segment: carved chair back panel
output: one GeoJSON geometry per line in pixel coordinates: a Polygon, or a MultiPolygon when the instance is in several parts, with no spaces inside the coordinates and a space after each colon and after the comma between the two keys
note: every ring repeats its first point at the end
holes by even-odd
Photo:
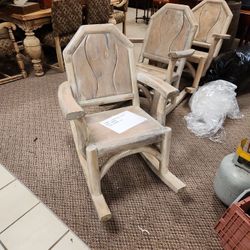
{"type": "Polygon", "coordinates": [[[167,8],[161,15],[153,16],[149,26],[148,31],[144,45],[143,57],[146,58],[166,63],[168,62],[168,55],[170,51],[183,50],[190,47],[191,43],[191,39],[187,38],[193,35],[191,35],[193,28],[192,24],[189,21],[186,14],[183,10],[167,8]]]}
{"type": "Polygon", "coordinates": [[[98,34],[90,34],[86,35],[77,48],[72,56],[72,61],[76,84],[78,98],[81,102],[81,103],[87,100],[132,93],[131,73],[129,65],[129,60],[128,49],[111,33],[100,33],[98,34]]]}
{"type": "Polygon", "coordinates": [[[206,43],[211,43],[213,40],[212,34],[219,34],[226,33],[228,28],[230,24],[231,18],[230,9],[228,13],[228,11],[223,0],[223,2],[221,1],[209,1],[206,3],[202,5],[198,6],[196,6],[193,10],[194,15],[198,23],[198,29],[195,36],[195,40],[198,41],[206,43]]]}

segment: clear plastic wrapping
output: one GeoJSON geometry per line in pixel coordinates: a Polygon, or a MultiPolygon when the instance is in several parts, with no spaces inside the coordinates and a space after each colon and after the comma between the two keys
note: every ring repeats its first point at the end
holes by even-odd
{"type": "Polygon", "coordinates": [[[225,118],[228,117],[232,119],[238,119],[242,117],[239,108],[236,98],[236,94],[235,90],[237,86],[229,82],[222,80],[216,80],[208,83],[201,87],[194,93],[189,102],[191,113],[190,113],[184,117],[187,123],[188,129],[192,131],[196,135],[200,137],[207,137],[213,141],[217,141],[221,142],[224,134],[223,125],[225,118]]]}

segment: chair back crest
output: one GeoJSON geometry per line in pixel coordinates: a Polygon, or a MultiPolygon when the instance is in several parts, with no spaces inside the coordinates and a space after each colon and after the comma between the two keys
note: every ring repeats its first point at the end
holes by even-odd
{"type": "Polygon", "coordinates": [[[102,24],[98,25],[92,25],[82,26],[75,35],[64,51],[64,56],[67,75],[72,87],[73,93],[78,100],[83,105],[87,105],[90,100],[91,104],[98,103],[98,99],[102,98],[102,103],[109,103],[113,100],[119,100],[119,96],[125,97],[128,99],[133,99],[134,94],[138,94],[136,88],[136,81],[135,76],[132,43],[112,24],[102,24]],[[116,98],[111,100],[110,97],[116,98]]]}
{"type": "Polygon", "coordinates": [[[227,31],[231,22],[233,16],[231,11],[227,4],[224,0],[203,0],[203,1],[193,8],[193,12],[196,19],[198,23],[198,28],[195,37],[195,41],[198,41],[206,43],[211,43],[213,40],[212,34],[226,34],[227,31]]]}

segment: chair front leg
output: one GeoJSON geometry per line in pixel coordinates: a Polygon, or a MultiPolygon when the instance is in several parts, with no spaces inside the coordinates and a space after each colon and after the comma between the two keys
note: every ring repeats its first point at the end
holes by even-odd
{"type": "Polygon", "coordinates": [[[88,170],[88,174],[87,179],[88,177],[89,188],[94,205],[98,215],[100,221],[106,221],[110,219],[111,217],[111,213],[108,207],[103,195],[101,191],[101,176],[99,168],[98,159],[97,149],[93,146],[89,146],[86,148],[87,166],[88,170]]]}
{"type": "Polygon", "coordinates": [[[60,42],[60,38],[57,36],[53,39],[55,39],[55,45],[57,58],[59,69],[62,72],[66,71],[65,70],[64,63],[63,59],[61,46],[60,42]]]}
{"type": "Polygon", "coordinates": [[[161,144],[161,161],[159,167],[159,173],[158,175],[161,180],[175,192],[177,193],[178,192],[185,188],[186,185],[183,182],[170,172],[168,168],[169,164],[170,147],[171,141],[171,135],[172,133],[170,127],[168,131],[166,131],[161,144]]]}

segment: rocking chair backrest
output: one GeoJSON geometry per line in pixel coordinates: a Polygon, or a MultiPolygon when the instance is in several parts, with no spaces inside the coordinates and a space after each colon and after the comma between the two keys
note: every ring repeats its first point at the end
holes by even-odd
{"type": "MultiPolygon", "coordinates": [[[[204,43],[204,47],[200,44],[198,45],[205,48],[209,48],[209,46],[213,41],[213,34],[226,34],[232,19],[233,15],[225,0],[204,0],[195,6],[192,10],[196,19],[198,23],[198,29],[195,36],[194,40],[194,44],[197,45],[195,42],[199,42],[204,43]]],[[[215,51],[216,55],[217,55],[221,46],[221,42],[218,43],[215,51]]]]}
{"type": "Polygon", "coordinates": [[[133,54],[133,44],[112,24],[100,24],[98,25],[81,26],[73,38],[64,51],[64,56],[67,74],[73,93],[79,104],[84,106],[89,105],[94,105],[110,103],[126,100],[132,100],[138,104],[138,93],[136,83],[135,70],[133,54]]]}
{"type": "Polygon", "coordinates": [[[166,4],[152,16],[150,22],[145,39],[142,52],[142,57],[145,58],[164,63],[168,63],[168,56],[169,52],[190,49],[192,42],[197,26],[195,19],[189,7],[185,5],[171,4],[166,4]]]}

